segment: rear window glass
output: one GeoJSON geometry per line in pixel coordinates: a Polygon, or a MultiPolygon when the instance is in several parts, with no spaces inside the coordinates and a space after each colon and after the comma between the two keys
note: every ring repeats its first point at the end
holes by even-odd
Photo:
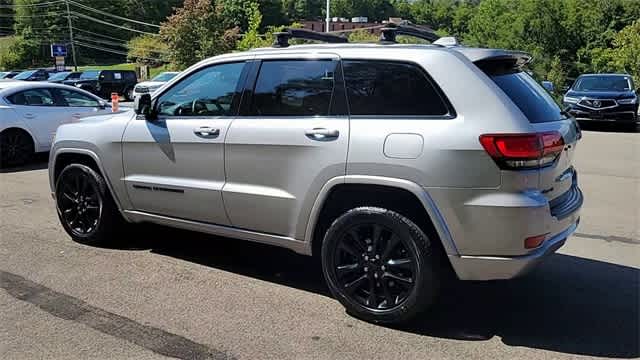
{"type": "Polygon", "coordinates": [[[561,114],[561,110],[559,107],[547,92],[530,76],[524,72],[512,72],[512,73],[489,75],[492,79],[532,123],[540,123],[557,121],[566,118],[561,114]]]}
{"type": "Polygon", "coordinates": [[[405,63],[378,61],[344,61],[344,75],[350,108],[351,115],[379,115],[424,116],[441,116],[449,114],[449,109],[432,83],[421,69],[414,65],[405,63]]]}

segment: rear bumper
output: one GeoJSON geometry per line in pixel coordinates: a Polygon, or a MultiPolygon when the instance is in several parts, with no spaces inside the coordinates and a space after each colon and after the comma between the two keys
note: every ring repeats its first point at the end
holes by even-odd
{"type": "Polygon", "coordinates": [[[520,256],[503,257],[483,256],[449,255],[449,258],[456,273],[461,280],[493,280],[508,279],[520,276],[526,273],[535,267],[546,258],[556,252],[565,243],[567,238],[575,231],[579,222],[579,218],[565,230],[544,242],[542,246],[530,253],[520,256]]]}

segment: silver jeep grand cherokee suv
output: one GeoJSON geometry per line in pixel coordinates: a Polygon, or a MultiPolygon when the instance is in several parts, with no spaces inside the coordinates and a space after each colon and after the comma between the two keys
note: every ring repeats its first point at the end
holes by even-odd
{"type": "Polygon", "coordinates": [[[563,245],[578,223],[582,197],[572,159],[581,130],[522,68],[531,58],[520,52],[452,46],[394,44],[388,41],[377,44],[325,44],[275,47],[213,57],[188,68],[153,94],[138,98],[135,110],[94,117],[59,128],[50,157],[50,181],[61,223],[73,239],[87,243],[112,241],[125,222],[148,222],[284,247],[302,254],[319,256],[330,291],[354,316],[380,323],[399,323],[415,317],[433,302],[444,274],[452,269],[461,280],[509,279],[522,274],[563,245]]]}

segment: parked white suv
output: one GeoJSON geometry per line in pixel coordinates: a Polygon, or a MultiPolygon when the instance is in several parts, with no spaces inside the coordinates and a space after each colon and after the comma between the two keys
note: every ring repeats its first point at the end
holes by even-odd
{"type": "MultiPolygon", "coordinates": [[[[461,280],[507,279],[521,274],[559,248],[577,227],[582,200],[572,159],[580,134],[574,119],[567,117],[547,94],[522,68],[530,56],[519,52],[451,46],[394,44],[387,33],[381,44],[334,44],[286,46],[292,31],[280,36],[276,47],[214,57],[194,65],[151,96],[140,96],[133,111],[99,117],[59,128],[50,161],[50,180],[62,225],[74,239],[89,243],[112,241],[122,222],[149,222],[285,247],[301,254],[320,256],[326,281],[335,297],[354,315],[374,322],[397,323],[413,318],[433,302],[445,271],[452,269],[461,280]]],[[[312,35],[331,42],[343,42],[329,35],[312,35]]]]}

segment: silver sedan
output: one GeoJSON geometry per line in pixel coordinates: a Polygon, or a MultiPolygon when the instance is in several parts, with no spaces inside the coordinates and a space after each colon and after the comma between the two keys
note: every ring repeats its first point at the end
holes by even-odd
{"type": "Polygon", "coordinates": [[[7,80],[0,82],[0,166],[12,166],[21,164],[29,160],[34,153],[49,151],[57,128],[62,124],[74,122],[83,117],[104,113],[111,112],[111,108],[100,98],[86,91],[69,86],[57,84],[40,82],[26,82],[7,80]]]}

